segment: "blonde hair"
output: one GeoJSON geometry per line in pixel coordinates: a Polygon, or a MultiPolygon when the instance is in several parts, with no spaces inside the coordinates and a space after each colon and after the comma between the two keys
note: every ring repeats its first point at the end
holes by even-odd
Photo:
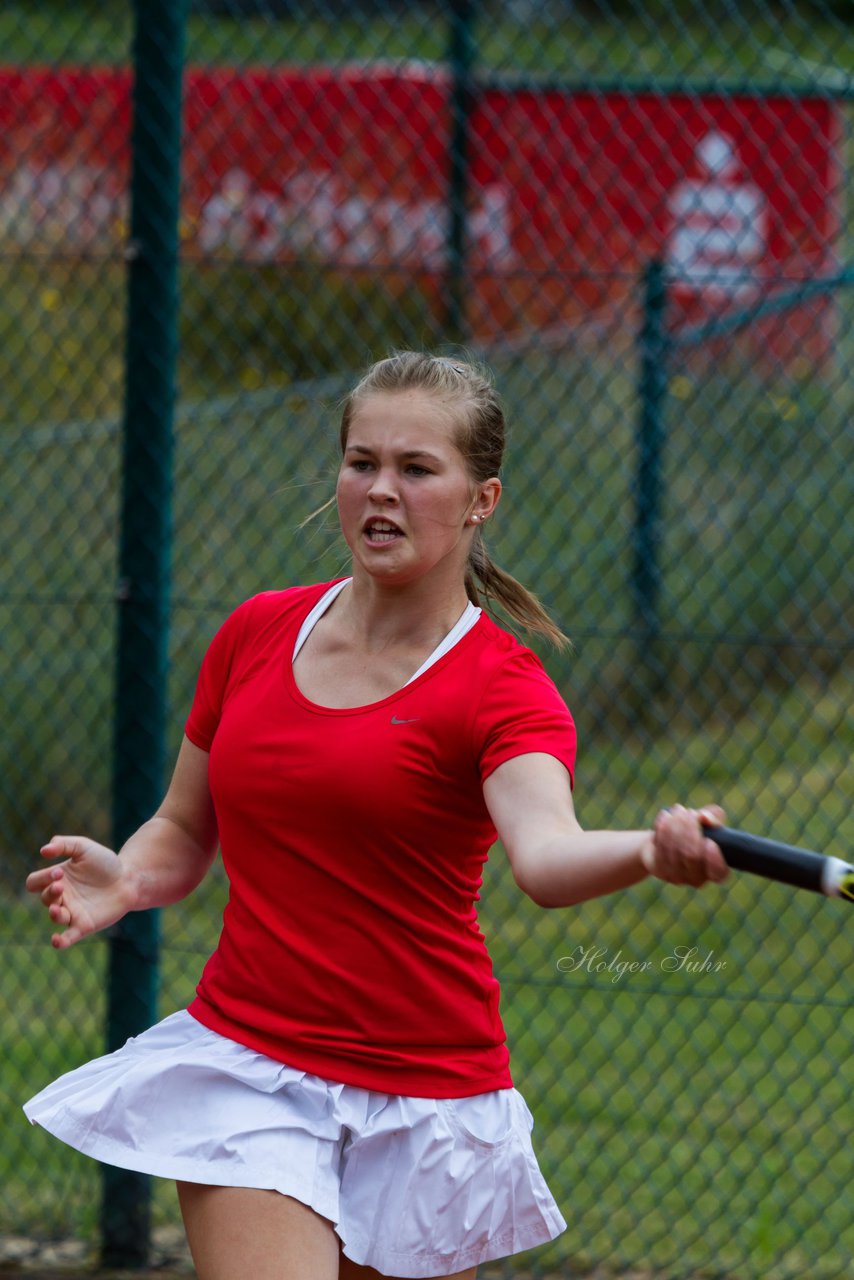
{"type": "MultiPolygon", "coordinates": [[[[475,362],[411,351],[398,351],[372,365],[344,400],[340,432],[341,451],[345,451],[354,410],[359,401],[373,395],[419,389],[452,404],[456,423],[455,445],[462,455],[475,485],[499,474],[505,450],[506,424],[503,408],[489,371],[475,362]]],[[[475,605],[492,601],[525,630],[542,636],[559,648],[566,648],[570,643],[535,595],[490,559],[480,526],[474,532],[464,583],[468,597],[475,605]]]]}

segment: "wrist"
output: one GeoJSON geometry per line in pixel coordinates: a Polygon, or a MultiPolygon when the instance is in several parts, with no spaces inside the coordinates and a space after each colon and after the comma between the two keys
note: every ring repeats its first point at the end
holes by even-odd
{"type": "Polygon", "coordinates": [[[645,876],[654,875],[655,863],[654,830],[650,829],[649,831],[645,832],[638,848],[637,854],[641,869],[645,876]]]}
{"type": "Polygon", "coordinates": [[[118,874],[115,888],[121,909],[123,914],[144,909],[147,905],[144,900],[144,885],[145,877],[134,864],[134,860],[120,852],[117,856],[118,866],[118,874]]]}

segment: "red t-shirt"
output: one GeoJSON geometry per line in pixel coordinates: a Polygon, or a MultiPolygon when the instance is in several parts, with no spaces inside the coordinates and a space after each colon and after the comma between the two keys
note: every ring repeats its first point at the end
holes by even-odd
{"type": "Polygon", "coordinates": [[[263,593],[238,608],[219,629],[204,659],[186,732],[193,744],[210,753],[209,777],[230,890],[218,947],[206,966],[189,1011],[204,1025],[294,1067],[373,1091],[452,1098],[510,1086],[509,1059],[499,1012],[499,989],[475,914],[483,867],[496,834],[482,795],[482,781],[504,760],[529,752],[553,753],[572,774],[576,740],[570,713],[536,656],[484,615],[456,645],[413,682],[380,702],[336,710],[310,703],[295,685],[291,661],[299,626],[330,584],[263,593]]]}

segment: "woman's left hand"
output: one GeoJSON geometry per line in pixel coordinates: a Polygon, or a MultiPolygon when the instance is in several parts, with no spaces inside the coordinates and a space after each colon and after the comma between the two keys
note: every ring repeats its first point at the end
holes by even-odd
{"type": "Polygon", "coordinates": [[[699,810],[687,809],[679,804],[658,813],[654,828],[641,850],[641,860],[649,873],[667,882],[698,887],[710,881],[722,882],[728,874],[728,867],[718,846],[704,834],[702,817],[706,816],[709,825],[722,825],[725,820],[725,813],[719,806],[711,805],[699,810]]]}

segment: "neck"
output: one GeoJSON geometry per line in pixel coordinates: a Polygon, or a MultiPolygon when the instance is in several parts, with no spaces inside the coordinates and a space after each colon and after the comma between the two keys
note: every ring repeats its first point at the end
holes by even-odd
{"type": "Polygon", "coordinates": [[[422,582],[402,586],[390,587],[355,573],[353,582],[340,599],[342,610],[355,636],[371,648],[380,648],[391,642],[435,647],[454,626],[466,608],[468,599],[463,582],[456,590],[437,592],[422,582]]]}

